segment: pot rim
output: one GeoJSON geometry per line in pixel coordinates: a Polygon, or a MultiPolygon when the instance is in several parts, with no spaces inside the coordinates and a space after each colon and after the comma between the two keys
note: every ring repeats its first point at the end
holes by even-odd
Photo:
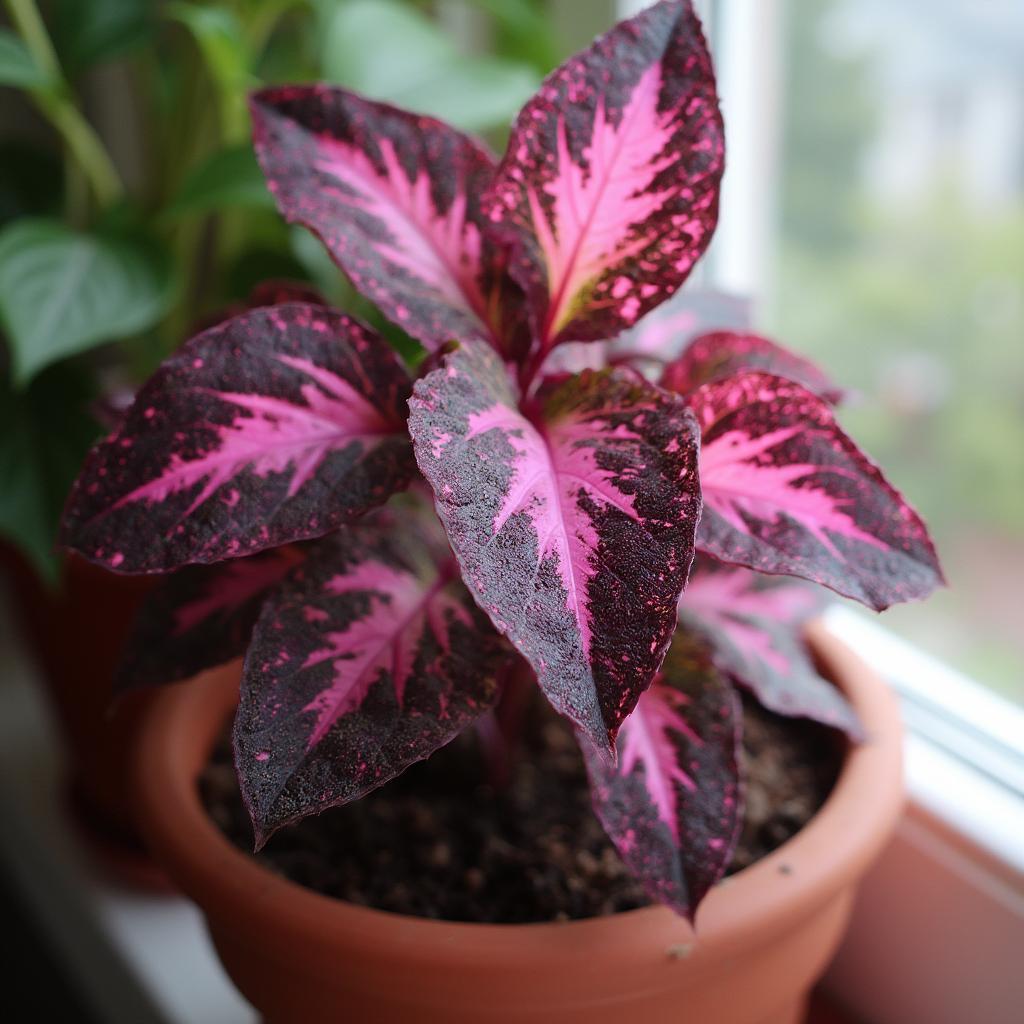
{"type": "Polygon", "coordinates": [[[213,926],[228,917],[236,928],[250,929],[255,943],[264,929],[298,938],[314,929],[335,952],[340,944],[365,959],[383,955],[396,963],[405,955],[462,965],[514,955],[518,965],[550,968],[554,950],[595,958],[603,951],[617,950],[621,966],[650,955],[652,946],[686,955],[695,942],[702,958],[739,952],[767,928],[777,932],[791,928],[858,879],[886,842],[903,805],[901,724],[895,696],[851,650],[817,622],[809,624],[806,637],[825,671],[847,695],[864,724],[867,740],[848,747],[839,777],[824,805],[800,832],[770,854],[713,888],[699,908],[696,928],[664,906],[651,906],[604,917],[561,922],[494,924],[432,920],[360,906],[320,894],[269,871],[233,845],[210,818],[200,800],[197,783],[223,720],[236,704],[239,661],[204,674],[188,685],[171,687],[156,695],[144,718],[135,751],[137,810],[141,829],[154,854],[186,894],[202,906],[213,926]],[[632,936],[624,953],[623,929],[632,936]]]}

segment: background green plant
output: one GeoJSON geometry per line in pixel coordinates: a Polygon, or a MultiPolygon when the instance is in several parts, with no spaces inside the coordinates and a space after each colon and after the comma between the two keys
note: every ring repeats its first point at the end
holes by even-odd
{"type": "Polygon", "coordinates": [[[3,0],[8,22],[0,27],[0,327],[0,535],[14,542],[49,580],[58,577],[53,541],[64,496],[88,446],[103,429],[95,414],[104,402],[124,396],[206,316],[243,300],[254,285],[270,277],[312,281],[332,299],[373,319],[376,314],[354,295],[312,238],[281,223],[250,149],[246,94],[263,83],[328,80],[435,115],[501,143],[505,126],[564,50],[537,0],[450,0],[437,4],[397,0],[175,0],[157,4],[150,0],[3,0]],[[454,21],[478,39],[460,39],[450,31],[454,21]]]}

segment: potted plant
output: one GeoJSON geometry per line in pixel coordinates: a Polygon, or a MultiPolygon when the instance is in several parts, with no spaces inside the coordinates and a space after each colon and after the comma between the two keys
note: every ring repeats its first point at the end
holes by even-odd
{"type": "MultiPolygon", "coordinates": [[[[203,909],[226,968],[269,1021],[400,1021],[639,1020],[792,1021],[840,934],[856,880],[887,838],[899,808],[899,727],[891,698],[849,652],[807,623],[815,602],[795,576],[877,607],[926,595],[943,577],[924,523],[840,428],[831,409],[840,394],[812,365],[760,336],[727,332],[702,336],[649,379],[650,347],[630,344],[629,330],[681,286],[715,229],[724,145],[711,62],[689,1],[662,0],[554,71],[518,116],[503,160],[443,123],[328,86],[275,87],[252,96],[256,152],[281,213],[315,231],[351,282],[426,349],[414,373],[368,325],[318,302],[287,302],[246,311],[190,340],[143,386],[119,427],[91,452],[65,508],[63,542],[116,573],[171,574],[151,595],[124,660],[123,686],[165,684],[228,665],[160,696],[139,739],[138,768],[142,822],[158,856],[203,909]],[[751,722],[825,730],[829,796],[795,837],[723,882],[754,801],[774,803],[752,764],[751,722]],[[366,883],[350,901],[310,891],[241,853],[214,823],[196,788],[225,721],[237,704],[232,735],[238,782],[260,848],[269,856],[300,820],[346,805],[315,820],[321,864],[344,860],[366,883]],[[548,842],[528,887],[513,846],[464,819],[515,894],[496,914],[480,894],[502,895],[478,862],[450,868],[474,843],[436,833],[438,809],[469,798],[486,831],[495,807],[518,807],[526,821],[564,798],[577,833],[548,842]],[[573,864],[638,909],[604,915],[579,878],[565,883],[569,922],[556,922],[547,879],[594,819],[578,813],[584,765],[607,849],[581,849],[573,864]],[[392,912],[429,894],[442,921],[392,912]],[[568,343],[584,343],[597,368],[571,373],[568,343]],[[532,771],[532,804],[506,794],[521,771],[532,771]],[[553,711],[547,718],[529,698],[538,690],[553,711]]],[[[785,726],[765,744],[768,754],[783,748],[785,726]]]]}

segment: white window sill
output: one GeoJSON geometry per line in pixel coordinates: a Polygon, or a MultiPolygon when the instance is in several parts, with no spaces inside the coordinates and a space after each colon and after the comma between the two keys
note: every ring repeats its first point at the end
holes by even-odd
{"type": "Polygon", "coordinates": [[[892,843],[862,884],[849,932],[826,980],[826,988],[856,1018],[872,1024],[1017,1024],[1024,1001],[1024,973],[1019,969],[1024,942],[1024,712],[892,634],[866,616],[841,606],[829,611],[828,626],[889,681],[901,695],[907,731],[905,770],[909,804],[892,843]]]}

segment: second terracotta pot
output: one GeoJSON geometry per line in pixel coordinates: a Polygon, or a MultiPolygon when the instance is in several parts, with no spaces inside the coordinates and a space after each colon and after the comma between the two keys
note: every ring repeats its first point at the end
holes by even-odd
{"type": "Polygon", "coordinates": [[[143,710],[153,697],[149,692],[136,692],[114,700],[114,674],[136,613],[154,584],[154,578],[117,576],[72,555],[63,560],[59,585],[50,590],[15,550],[5,546],[0,555],[0,567],[6,569],[13,585],[13,611],[33,657],[64,746],[68,806],[79,831],[103,866],[124,883],[147,889],[166,889],[169,882],[147,854],[133,819],[133,791],[129,759],[143,710]]]}
{"type": "Polygon", "coordinates": [[[429,921],[358,907],[318,895],[269,872],[230,844],[207,816],[195,785],[218,735],[237,700],[238,666],[210,673],[191,684],[164,692],[147,712],[138,749],[139,818],[154,851],[183,890],[200,905],[227,973],[270,1024],[597,1024],[798,1024],[809,991],[827,964],[843,933],[858,880],[885,844],[897,820],[902,800],[899,716],[892,694],[851,652],[817,627],[811,641],[824,669],[848,695],[866,725],[869,741],[848,751],[838,782],[823,808],[799,834],[763,860],[727,880],[709,895],[698,914],[697,931],[665,908],[648,908],[605,918],[564,923],[497,926],[429,921]]]}

